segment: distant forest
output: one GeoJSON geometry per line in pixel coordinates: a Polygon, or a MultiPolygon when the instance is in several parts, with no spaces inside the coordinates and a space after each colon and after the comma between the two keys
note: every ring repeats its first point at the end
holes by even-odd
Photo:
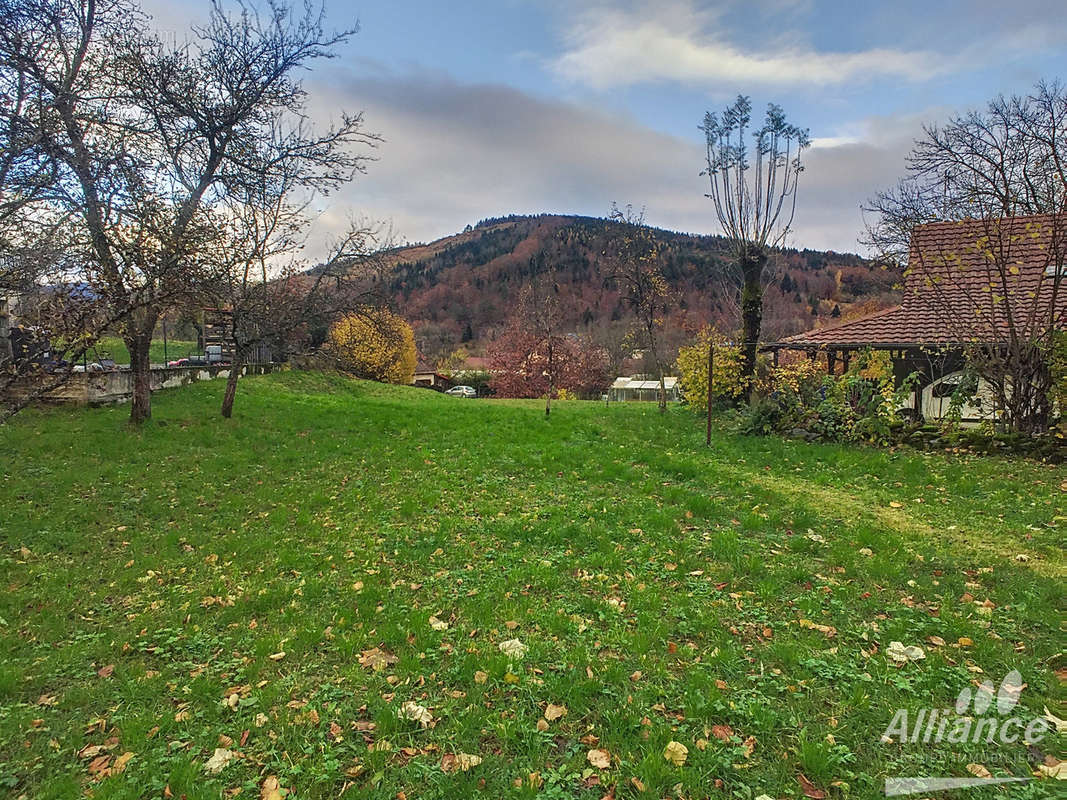
{"type": "MultiPolygon", "coordinates": [[[[532,278],[554,270],[562,303],[574,332],[613,349],[624,347],[629,322],[623,300],[605,273],[604,256],[617,223],[592,217],[542,215],[498,217],[484,220],[458,234],[427,244],[418,244],[398,250],[390,288],[400,312],[413,324],[421,356],[432,363],[461,345],[474,354],[482,351],[506,322],[522,285],[532,278]]],[[[854,254],[788,249],[776,256],[765,296],[764,339],[771,340],[893,304],[901,275],[854,254]]],[[[677,296],[667,323],[668,339],[681,344],[708,321],[728,333],[738,327],[738,313],[726,239],[657,230],[661,268],[677,296]]]]}

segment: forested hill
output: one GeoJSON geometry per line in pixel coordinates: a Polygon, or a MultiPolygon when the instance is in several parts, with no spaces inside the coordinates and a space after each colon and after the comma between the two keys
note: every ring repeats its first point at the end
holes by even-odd
{"type": "MultiPolygon", "coordinates": [[[[591,217],[543,215],[487,219],[452,236],[427,244],[412,245],[397,251],[391,289],[402,314],[414,325],[422,354],[431,361],[462,344],[474,353],[489,342],[507,319],[521,286],[533,277],[555,268],[564,307],[574,332],[608,343],[617,340],[627,326],[627,312],[617,291],[604,278],[602,257],[616,223],[591,217]]],[[[765,337],[784,336],[895,302],[893,288],[901,277],[854,254],[790,249],[776,257],[771,282],[765,296],[765,337]]],[[[727,328],[737,325],[736,302],[726,298],[724,277],[730,257],[726,239],[658,230],[662,270],[677,293],[677,303],[669,321],[677,339],[709,319],[727,328]]]]}

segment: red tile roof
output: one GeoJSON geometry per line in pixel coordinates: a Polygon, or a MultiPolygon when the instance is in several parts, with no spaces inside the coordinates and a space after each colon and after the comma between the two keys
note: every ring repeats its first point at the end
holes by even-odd
{"type": "Polygon", "coordinates": [[[1067,320],[1067,276],[1064,272],[1067,250],[1067,216],[1040,216],[942,222],[919,226],[914,230],[901,305],[849,322],[788,337],[770,348],[846,348],[869,347],[890,348],[920,345],[946,345],[1005,340],[1012,326],[1024,336],[1038,335],[1052,320],[1055,327],[1062,328],[1067,320]]]}

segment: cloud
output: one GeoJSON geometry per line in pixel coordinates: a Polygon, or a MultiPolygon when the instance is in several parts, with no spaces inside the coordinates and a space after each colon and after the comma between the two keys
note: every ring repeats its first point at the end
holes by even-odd
{"type": "MultiPolygon", "coordinates": [[[[324,122],[340,108],[364,109],[368,129],[382,133],[386,140],[365,174],[330,199],[318,229],[321,238],[342,227],[350,215],[390,219],[399,233],[411,241],[427,241],[456,232],[482,218],[517,213],[574,213],[603,216],[613,201],[646,206],[650,223],[671,229],[702,233],[719,232],[701,173],[704,155],[698,135],[689,140],[652,130],[634,119],[570,103],[542,98],[505,86],[461,84],[438,75],[411,73],[402,75],[334,76],[309,83],[313,118],[324,122]]],[[[855,251],[862,222],[859,206],[874,192],[892,184],[904,169],[904,156],[920,126],[920,117],[887,117],[855,123],[840,135],[821,140],[809,151],[791,245],[855,251]]]]}
{"type": "Polygon", "coordinates": [[[920,82],[951,69],[951,60],[931,52],[876,48],[853,52],[820,52],[793,37],[780,37],[764,52],[730,42],[720,10],[698,10],[690,0],[676,0],[637,10],[599,7],[581,9],[569,22],[563,52],[551,62],[551,68],[562,78],[599,89],[662,81],[676,81],[688,84],[708,85],[723,82],[781,86],[802,85],[838,85],[888,77],[920,82]]]}

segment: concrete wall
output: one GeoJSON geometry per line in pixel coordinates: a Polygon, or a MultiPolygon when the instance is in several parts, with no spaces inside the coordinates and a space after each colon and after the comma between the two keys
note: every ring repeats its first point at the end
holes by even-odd
{"type": "MultiPolygon", "coordinates": [[[[43,402],[83,405],[98,405],[129,402],[133,392],[133,374],[128,369],[104,372],[73,373],[65,384],[42,398],[43,402]]],[[[151,392],[178,387],[205,380],[229,377],[230,367],[221,365],[201,367],[158,367],[151,370],[151,392]]],[[[242,375],[270,373],[278,365],[266,364],[246,365],[242,370],[242,375]]],[[[22,382],[10,390],[16,396],[25,396],[36,384],[29,382],[22,382]]]]}

